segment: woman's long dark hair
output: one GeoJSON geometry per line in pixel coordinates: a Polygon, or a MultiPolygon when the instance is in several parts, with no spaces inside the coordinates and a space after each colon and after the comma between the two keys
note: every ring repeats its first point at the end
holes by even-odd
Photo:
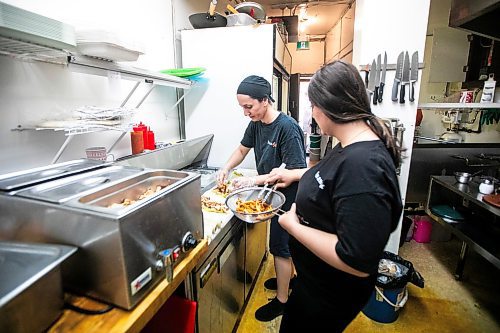
{"type": "Polygon", "coordinates": [[[385,121],[374,115],[371,111],[370,102],[364,83],[357,69],[351,64],[341,61],[335,61],[325,65],[314,74],[309,84],[308,93],[311,104],[320,108],[329,119],[336,123],[347,123],[359,120],[364,120],[373,131],[384,142],[397,168],[401,162],[403,149],[398,145],[385,121]]]}

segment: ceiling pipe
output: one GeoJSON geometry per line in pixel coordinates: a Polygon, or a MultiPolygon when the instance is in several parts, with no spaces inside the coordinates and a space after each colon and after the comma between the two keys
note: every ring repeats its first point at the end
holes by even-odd
{"type": "Polygon", "coordinates": [[[329,0],[324,0],[322,1],[305,1],[298,3],[300,2],[286,2],[274,4],[270,5],[271,9],[293,8],[304,4],[309,7],[311,6],[322,5],[350,5],[355,1],[353,0],[335,0],[327,1],[329,0]]]}

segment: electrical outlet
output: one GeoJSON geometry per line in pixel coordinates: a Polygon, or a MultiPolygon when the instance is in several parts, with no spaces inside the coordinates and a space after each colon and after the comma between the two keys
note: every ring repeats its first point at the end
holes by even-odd
{"type": "Polygon", "coordinates": [[[439,98],[439,96],[437,95],[429,95],[429,99],[435,101],[437,101],[439,98]]]}

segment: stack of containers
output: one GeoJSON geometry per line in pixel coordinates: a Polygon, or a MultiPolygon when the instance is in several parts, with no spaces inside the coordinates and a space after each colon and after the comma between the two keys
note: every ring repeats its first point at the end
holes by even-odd
{"type": "Polygon", "coordinates": [[[84,55],[104,60],[121,62],[122,61],[136,61],[140,55],[145,54],[141,51],[141,47],[134,41],[129,41],[124,39],[116,33],[109,31],[88,29],[90,30],[80,30],[76,31],[76,47],[78,52],[84,55]]]}

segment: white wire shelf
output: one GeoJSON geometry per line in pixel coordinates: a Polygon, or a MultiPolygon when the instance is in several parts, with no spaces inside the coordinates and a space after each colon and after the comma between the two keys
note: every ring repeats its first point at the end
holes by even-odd
{"type": "Polygon", "coordinates": [[[87,125],[67,127],[66,128],[60,127],[47,127],[27,126],[23,126],[19,125],[18,127],[11,129],[14,131],[25,131],[29,130],[36,131],[40,131],[47,130],[59,132],[64,131],[66,136],[70,136],[97,132],[108,131],[113,131],[124,132],[131,130],[132,126],[131,125],[123,126],[92,125],[87,125]]]}

